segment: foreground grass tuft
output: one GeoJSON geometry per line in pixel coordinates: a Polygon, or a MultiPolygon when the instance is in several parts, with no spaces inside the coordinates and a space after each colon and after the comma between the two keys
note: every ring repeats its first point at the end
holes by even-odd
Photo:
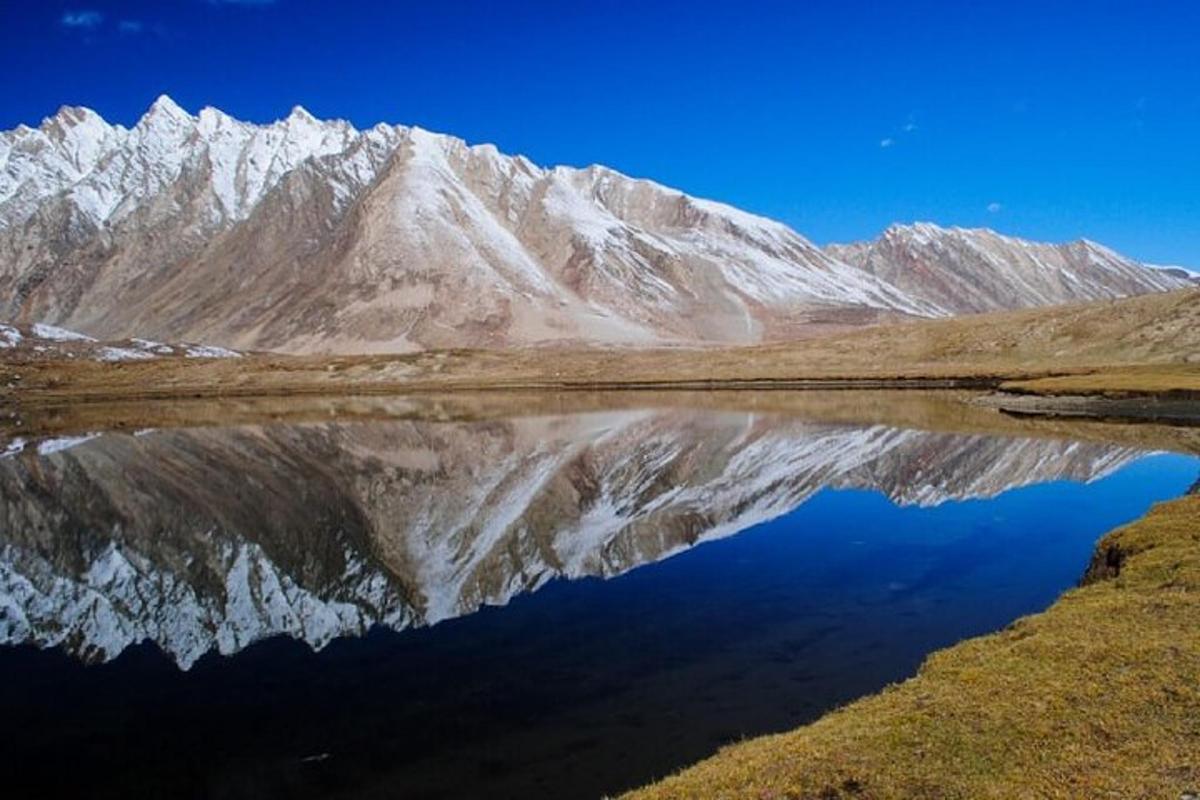
{"type": "Polygon", "coordinates": [[[1157,505],[1145,518],[1104,537],[1082,587],[1068,592],[1046,612],[1023,619],[997,634],[970,640],[931,656],[915,678],[832,713],[805,728],[736,745],[675,776],[627,796],[641,800],[688,798],[818,799],[849,798],[1149,798],[1173,800],[1200,788],[1200,496],[1157,505]]]}

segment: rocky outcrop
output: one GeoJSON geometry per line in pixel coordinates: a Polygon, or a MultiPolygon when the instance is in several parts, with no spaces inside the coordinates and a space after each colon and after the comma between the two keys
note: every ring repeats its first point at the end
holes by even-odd
{"type": "Polygon", "coordinates": [[[186,343],[170,344],[139,338],[118,341],[102,342],[78,332],[40,323],[24,326],[0,322],[0,357],[6,361],[23,362],[46,360],[53,361],[80,359],[108,362],[149,360],[163,358],[237,358],[243,354],[225,348],[186,343]]]}

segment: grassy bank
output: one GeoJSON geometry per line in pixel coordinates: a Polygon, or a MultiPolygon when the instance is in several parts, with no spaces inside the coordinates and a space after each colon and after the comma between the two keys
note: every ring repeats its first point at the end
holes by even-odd
{"type": "Polygon", "coordinates": [[[1200,368],[1177,365],[1158,365],[1115,368],[1002,383],[1000,387],[1003,391],[1051,396],[1073,396],[1118,398],[1151,395],[1173,395],[1200,400],[1200,368]]]}
{"type": "Polygon", "coordinates": [[[721,798],[1116,798],[1176,799],[1200,785],[1200,526],[1200,496],[1159,505],[1144,518],[1103,538],[1084,585],[1066,594],[1046,612],[1022,619],[1000,633],[970,640],[931,656],[915,678],[841,709],[802,729],[738,744],[673,777],[629,795],[630,799],[721,798]]]}
{"type": "Polygon", "coordinates": [[[1152,365],[1114,368],[1000,383],[997,392],[975,402],[1016,415],[1043,418],[1082,418],[1129,421],[1148,421],[1200,427],[1200,371],[1185,365],[1152,365]]]}

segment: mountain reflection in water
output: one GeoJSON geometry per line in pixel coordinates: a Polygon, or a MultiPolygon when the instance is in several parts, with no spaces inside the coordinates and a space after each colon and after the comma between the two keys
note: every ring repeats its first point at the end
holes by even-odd
{"type": "Polygon", "coordinates": [[[1094,538],[1196,480],[1196,461],[1113,445],[813,423],[782,416],[659,409],[469,423],[375,422],[169,430],[27,445],[0,458],[0,644],[0,712],[32,733],[8,755],[35,764],[34,747],[114,764],[113,793],[170,787],[186,772],[198,796],[303,795],[457,796],[488,788],[492,796],[598,796],[668,772],[734,738],[791,726],[909,673],[929,650],[996,627],[1045,605],[1080,574],[1094,538]],[[752,532],[669,559],[701,543],[755,528],[752,532]]]}

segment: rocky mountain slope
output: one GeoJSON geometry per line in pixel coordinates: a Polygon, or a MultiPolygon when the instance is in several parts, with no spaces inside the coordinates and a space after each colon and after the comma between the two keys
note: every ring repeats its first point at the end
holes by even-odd
{"type": "Polygon", "coordinates": [[[815,317],[853,320],[936,312],[929,305],[830,257],[786,226],[599,167],[541,169],[527,160],[415,128],[381,125],[362,132],[343,122],[320,122],[298,108],[288,118],[264,127],[242,123],[208,107],[193,117],[164,96],[131,130],[109,124],[88,109],[66,107],[36,129],[24,127],[0,135],[0,319],[51,322],[105,339],[134,336],[286,350],[408,350],[433,345],[495,345],[569,339],[610,342],[689,340],[751,341],[780,336],[815,317]]]}
{"type": "Polygon", "coordinates": [[[60,646],[87,660],[107,660],[140,640],[154,641],[186,668],[206,652],[232,653],[268,635],[287,634],[319,648],[335,637],[362,633],[375,623],[402,629],[468,614],[486,604],[501,604],[556,577],[613,576],[789,512],[825,487],[876,489],[900,504],[934,505],[953,499],[990,496],[1015,487],[1049,480],[1094,480],[1144,455],[1142,451],[1108,445],[931,433],[887,427],[819,424],[761,414],[633,411],[462,424],[396,422],[151,431],[8,444],[0,463],[0,642],[60,646]]]}
{"type": "Polygon", "coordinates": [[[297,107],[287,118],[266,126],[243,123],[209,107],[192,116],[164,96],[131,128],[110,124],[86,108],[65,108],[39,125],[0,133],[0,320],[52,323],[103,339],[145,338],[296,352],[395,352],[438,346],[492,346],[570,341],[602,343],[749,342],[790,338],[851,324],[996,307],[996,303],[1031,305],[1144,292],[1184,285],[1175,275],[1148,271],[1088,243],[1063,256],[1066,272],[1048,254],[1022,260],[994,254],[983,260],[972,246],[935,247],[886,260],[849,248],[824,251],[782,224],[599,167],[543,169],[525,159],[415,128],[381,125],[361,131],[342,121],[322,122],[297,107]]]}
{"type": "Polygon", "coordinates": [[[103,342],[81,333],[42,323],[20,326],[0,323],[0,358],[21,363],[82,359],[106,362],[153,360],[172,357],[193,358],[240,358],[240,353],[225,348],[189,343],[168,344],[140,338],[103,342]]]}
{"type": "Polygon", "coordinates": [[[1159,291],[1168,291],[1193,285],[1187,274],[1147,266],[1087,239],[1058,245],[1007,237],[988,229],[943,228],[929,223],[890,226],[877,241],[825,247],[827,253],[938,307],[946,316],[1117,298],[1159,291]]]}

